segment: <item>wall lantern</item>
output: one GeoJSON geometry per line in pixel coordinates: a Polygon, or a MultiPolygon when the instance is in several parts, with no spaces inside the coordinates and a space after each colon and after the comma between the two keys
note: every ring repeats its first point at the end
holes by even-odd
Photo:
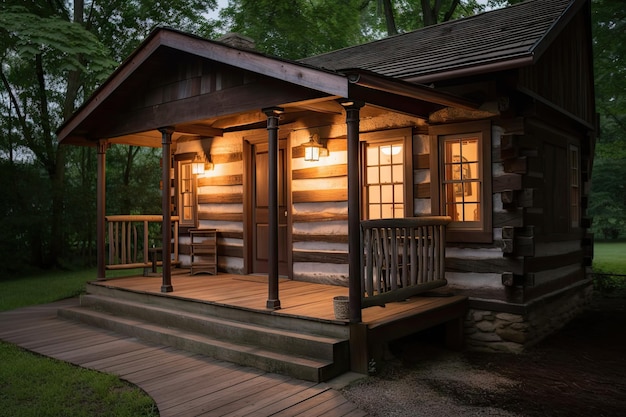
{"type": "Polygon", "coordinates": [[[324,147],[319,142],[318,135],[316,134],[311,136],[309,141],[301,145],[304,149],[304,161],[319,161],[320,156],[328,156],[328,149],[324,147]]]}
{"type": "Polygon", "coordinates": [[[191,164],[193,174],[202,174],[208,169],[213,169],[213,164],[207,160],[206,154],[202,153],[202,157],[200,154],[196,154],[191,164]]]}

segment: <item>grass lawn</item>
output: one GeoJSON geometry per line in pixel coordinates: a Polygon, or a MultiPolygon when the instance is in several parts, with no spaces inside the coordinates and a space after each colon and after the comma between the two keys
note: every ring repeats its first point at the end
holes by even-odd
{"type": "Polygon", "coordinates": [[[617,242],[596,242],[594,245],[594,257],[593,266],[596,272],[619,274],[626,275],[626,241],[619,241],[617,242]]]}
{"type": "MultiPolygon", "coordinates": [[[[27,352],[15,346],[0,342],[0,416],[26,417],[31,416],[65,416],[69,417],[90,416],[135,416],[158,417],[158,412],[152,399],[139,389],[112,376],[84,369],[27,352]]],[[[78,295],[83,291],[86,282],[96,278],[95,268],[89,270],[48,272],[10,279],[0,279],[0,312],[37,304],[43,304],[78,295]]],[[[626,242],[596,242],[594,249],[594,270],[599,273],[626,274],[626,242]]],[[[140,270],[116,272],[106,277],[140,274],[140,270]]],[[[619,287],[624,286],[625,279],[617,281],[619,287]]]]}
{"type": "MultiPolygon", "coordinates": [[[[0,342],[0,416],[25,417],[55,417],[59,416],[74,417],[135,416],[158,417],[158,411],[153,400],[137,387],[110,375],[81,368],[59,361],[28,352],[10,344],[0,342]]],[[[0,312],[30,305],[43,304],[78,295],[84,290],[85,283],[96,278],[96,270],[92,270],[48,272],[11,279],[0,279],[0,312]]],[[[130,271],[121,271],[120,275],[128,275],[130,271]]]]}

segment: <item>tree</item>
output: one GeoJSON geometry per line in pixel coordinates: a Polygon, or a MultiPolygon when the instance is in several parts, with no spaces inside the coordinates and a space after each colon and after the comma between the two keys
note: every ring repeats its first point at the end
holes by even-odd
{"type": "Polygon", "coordinates": [[[33,259],[34,263],[42,266],[57,264],[68,241],[64,223],[64,212],[68,209],[66,191],[67,180],[65,176],[68,157],[86,158],[85,153],[58,146],[54,132],[95,89],[123,58],[130,53],[156,24],[165,24],[185,30],[198,30],[207,23],[203,13],[215,7],[215,0],[176,0],[162,1],[157,8],[150,0],[76,1],[41,0],[37,1],[10,0],[0,3],[0,40],[2,59],[0,70],[0,107],[2,111],[0,127],[7,135],[0,145],[1,157],[10,163],[18,161],[36,172],[40,167],[47,176],[49,193],[39,195],[49,195],[48,210],[40,214],[44,219],[42,227],[32,231],[39,236],[40,248],[31,247],[32,253],[41,253],[40,259],[33,259]]]}
{"type": "Polygon", "coordinates": [[[30,247],[35,253],[41,253],[41,259],[32,261],[42,264],[55,262],[62,246],[51,242],[62,242],[62,224],[66,149],[57,147],[54,132],[64,114],[63,103],[68,84],[64,82],[65,74],[88,71],[97,80],[113,68],[113,61],[107,56],[106,49],[96,38],[79,26],[59,17],[61,10],[57,10],[54,2],[26,3],[31,7],[4,5],[0,19],[3,64],[0,68],[0,76],[12,113],[8,115],[9,121],[15,120],[15,135],[10,131],[11,145],[16,147],[9,151],[27,155],[46,172],[50,185],[50,211],[46,215],[45,226],[31,233],[41,235],[37,241],[45,243],[43,248],[30,247]]]}
{"type": "Polygon", "coordinates": [[[592,177],[592,188],[589,211],[593,218],[593,229],[601,236],[608,238],[615,238],[626,231],[626,187],[623,180],[626,176],[626,86],[623,81],[626,77],[626,4],[618,0],[594,0],[592,7],[595,84],[597,110],[600,115],[601,134],[597,141],[592,177]]]}
{"type": "Polygon", "coordinates": [[[461,17],[472,15],[485,8],[475,0],[340,0],[301,0],[287,1],[265,0],[229,0],[229,5],[220,12],[221,20],[219,24],[223,32],[238,32],[254,39],[258,50],[275,56],[296,59],[346,47],[387,36],[409,31],[425,26],[461,17]]]}
{"type": "Polygon", "coordinates": [[[299,0],[287,1],[265,0],[230,0],[228,6],[220,12],[221,20],[220,24],[222,31],[241,33],[254,39],[257,49],[272,55],[295,59],[320,53],[361,42],[365,39],[360,32],[359,7],[362,0],[299,0]]]}

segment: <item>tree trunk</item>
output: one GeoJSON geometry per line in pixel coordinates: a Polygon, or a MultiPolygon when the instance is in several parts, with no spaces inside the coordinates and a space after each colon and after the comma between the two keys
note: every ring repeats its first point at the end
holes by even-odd
{"type": "Polygon", "coordinates": [[[383,0],[383,6],[386,23],[387,31],[388,36],[399,34],[395,23],[394,12],[391,2],[391,0],[383,0]]]}
{"type": "MultiPolygon", "coordinates": [[[[424,27],[436,24],[440,22],[438,18],[442,5],[442,0],[435,0],[434,5],[431,5],[431,0],[421,0],[423,20],[424,27]]],[[[454,13],[460,2],[460,0],[453,0],[450,5],[450,6],[444,15],[441,21],[442,22],[448,21],[452,18],[454,13]]]]}

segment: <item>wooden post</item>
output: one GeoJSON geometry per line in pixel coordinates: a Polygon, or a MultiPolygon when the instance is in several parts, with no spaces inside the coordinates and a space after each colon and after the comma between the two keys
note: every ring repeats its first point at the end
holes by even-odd
{"type": "Polygon", "coordinates": [[[279,250],[278,238],[279,216],[278,172],[279,156],[278,131],[279,115],[283,112],[283,108],[273,107],[262,109],[267,117],[268,143],[268,159],[269,171],[268,179],[269,183],[268,194],[268,262],[268,299],[265,307],[272,310],[280,309],[279,291],[278,284],[279,262],[278,256],[279,250]]]}
{"type": "Polygon", "coordinates": [[[106,151],[109,143],[105,140],[99,140],[97,146],[97,226],[97,280],[106,280],[106,275],[105,266],[106,262],[105,257],[105,244],[106,226],[105,221],[106,177],[106,151]]]}
{"type": "Polygon", "coordinates": [[[362,290],[361,277],[362,273],[361,266],[361,237],[360,224],[361,218],[360,209],[361,205],[360,190],[359,136],[360,120],[360,109],[365,104],[352,101],[341,102],[346,111],[347,137],[348,179],[348,213],[349,287],[349,315],[351,323],[358,323],[362,321],[361,304],[362,290]]]}
{"type": "Polygon", "coordinates": [[[161,292],[166,293],[173,292],[173,287],[171,281],[171,229],[172,225],[171,220],[171,178],[170,180],[171,159],[170,150],[172,139],[172,134],[174,129],[170,127],[158,129],[162,134],[162,231],[162,281],[161,292]]]}

